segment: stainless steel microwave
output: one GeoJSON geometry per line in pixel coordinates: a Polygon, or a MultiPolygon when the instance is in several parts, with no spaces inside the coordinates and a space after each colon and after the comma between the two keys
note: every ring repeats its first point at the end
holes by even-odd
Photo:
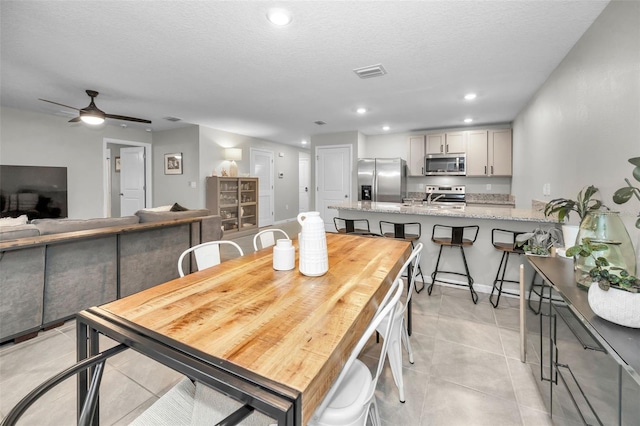
{"type": "Polygon", "coordinates": [[[466,175],[466,153],[447,153],[445,154],[430,154],[425,157],[425,175],[430,176],[436,175],[455,176],[462,176],[466,175]]]}

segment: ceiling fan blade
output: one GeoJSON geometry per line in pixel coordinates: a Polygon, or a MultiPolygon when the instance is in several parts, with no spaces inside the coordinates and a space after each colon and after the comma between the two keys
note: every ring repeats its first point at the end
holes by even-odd
{"type": "Polygon", "coordinates": [[[66,105],[56,102],[39,98],[39,100],[50,103],[61,106],[72,109],[77,110],[79,111],[80,109],[78,108],[66,105]]]}
{"type": "Polygon", "coordinates": [[[150,120],[148,120],[137,118],[124,116],[118,115],[109,114],[105,114],[105,117],[107,118],[129,121],[152,124],[150,120]]]}
{"type": "Polygon", "coordinates": [[[81,121],[81,120],[80,116],[74,118],[68,121],[71,123],[73,123],[81,121]]]}

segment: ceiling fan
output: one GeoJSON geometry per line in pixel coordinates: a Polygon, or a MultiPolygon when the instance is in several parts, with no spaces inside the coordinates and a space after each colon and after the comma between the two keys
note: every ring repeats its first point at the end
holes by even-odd
{"type": "Polygon", "coordinates": [[[39,98],[39,100],[54,104],[79,111],[79,116],[72,119],[68,122],[75,122],[82,121],[89,124],[102,124],[106,118],[144,123],[150,124],[152,121],[143,119],[119,115],[109,114],[106,113],[101,110],[95,105],[94,98],[98,96],[99,92],[92,90],[86,90],[87,95],[91,98],[90,104],[86,107],[81,109],[74,107],[51,101],[39,98]]]}

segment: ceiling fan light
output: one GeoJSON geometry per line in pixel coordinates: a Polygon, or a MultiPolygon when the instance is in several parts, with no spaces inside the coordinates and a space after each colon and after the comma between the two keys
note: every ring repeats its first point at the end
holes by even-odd
{"type": "Polygon", "coordinates": [[[83,122],[89,124],[93,125],[97,125],[101,124],[105,121],[104,117],[96,116],[97,115],[83,114],[81,112],[80,118],[83,122]]]}

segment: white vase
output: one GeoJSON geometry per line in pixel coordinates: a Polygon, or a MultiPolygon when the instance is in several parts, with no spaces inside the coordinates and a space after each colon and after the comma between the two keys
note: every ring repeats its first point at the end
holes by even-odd
{"type": "Polygon", "coordinates": [[[633,328],[640,328],[640,293],[632,293],[625,291],[611,288],[607,291],[602,290],[596,282],[589,286],[588,297],[588,301],[591,308],[595,314],[604,319],[613,323],[633,328]]]}
{"type": "Polygon", "coordinates": [[[578,225],[570,225],[562,224],[562,231],[564,243],[564,248],[567,249],[575,245],[577,236],[580,229],[578,225]]]}
{"type": "Polygon", "coordinates": [[[325,274],[328,269],[328,256],[325,231],[324,222],[320,216],[319,212],[309,212],[305,213],[301,213],[296,217],[301,227],[301,231],[299,235],[299,269],[302,274],[309,276],[320,276],[325,274]]]}

